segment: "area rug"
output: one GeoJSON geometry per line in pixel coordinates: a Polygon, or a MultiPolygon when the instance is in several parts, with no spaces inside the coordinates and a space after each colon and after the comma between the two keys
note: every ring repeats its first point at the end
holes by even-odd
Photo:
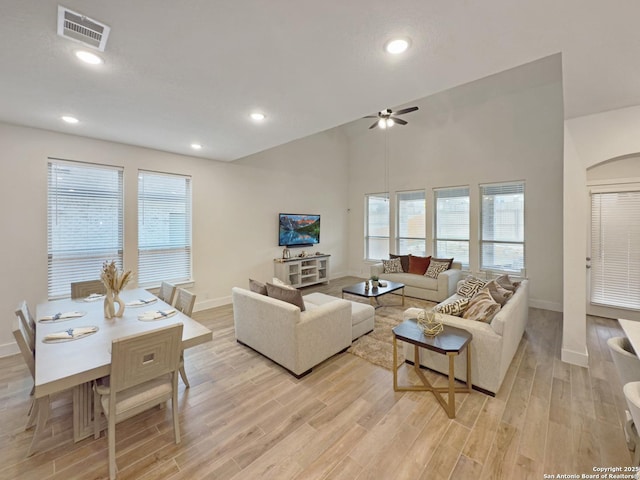
{"type": "MultiPolygon", "coordinates": [[[[374,364],[389,370],[393,370],[393,356],[392,329],[403,321],[403,313],[405,309],[412,307],[431,309],[436,303],[415,299],[406,298],[405,305],[401,306],[400,297],[392,294],[381,298],[385,306],[376,309],[374,331],[357,339],[346,352],[360,357],[374,364]]],[[[405,358],[403,352],[402,343],[398,343],[398,365],[404,362],[405,358]]],[[[349,300],[356,301],[356,297],[349,296],[349,300]]]]}

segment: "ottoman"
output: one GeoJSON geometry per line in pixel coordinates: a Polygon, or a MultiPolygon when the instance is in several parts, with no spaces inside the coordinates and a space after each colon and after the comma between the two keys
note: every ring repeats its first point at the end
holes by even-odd
{"type": "MultiPolygon", "coordinates": [[[[367,304],[345,300],[351,304],[352,332],[352,340],[353,340],[373,330],[375,321],[375,311],[374,306],[367,304]]],[[[322,305],[336,300],[338,298],[317,292],[303,296],[306,308],[313,308],[312,305],[322,305]]]]}

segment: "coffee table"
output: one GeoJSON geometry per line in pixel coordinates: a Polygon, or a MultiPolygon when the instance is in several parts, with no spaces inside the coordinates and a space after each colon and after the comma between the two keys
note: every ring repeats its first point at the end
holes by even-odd
{"type": "Polygon", "coordinates": [[[370,303],[376,308],[384,306],[380,304],[378,299],[380,296],[402,289],[402,307],[405,303],[405,298],[404,291],[405,285],[401,283],[388,281],[385,280],[386,286],[381,286],[365,290],[365,282],[362,282],[342,288],[342,299],[345,293],[370,299],[370,303]]]}
{"type": "Polygon", "coordinates": [[[471,393],[472,389],[471,376],[471,346],[472,334],[465,330],[445,325],[443,331],[435,336],[426,336],[417,324],[416,318],[406,320],[401,324],[393,328],[393,381],[394,391],[431,391],[451,419],[455,417],[455,393],[471,393]],[[449,356],[448,387],[435,387],[426,378],[420,367],[419,347],[449,356]],[[397,375],[397,339],[414,345],[414,370],[424,385],[398,386],[397,375]],[[467,348],[467,376],[466,387],[455,388],[454,358],[467,348]],[[441,392],[448,392],[448,402],[444,400],[441,392]]]}

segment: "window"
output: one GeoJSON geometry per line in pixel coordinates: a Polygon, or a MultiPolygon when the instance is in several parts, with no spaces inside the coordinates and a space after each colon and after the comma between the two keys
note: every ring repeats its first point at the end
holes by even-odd
{"type": "Polygon", "coordinates": [[[365,254],[367,259],[382,259],[388,257],[389,249],[389,197],[387,193],[381,193],[379,194],[369,194],[365,196],[366,207],[365,254]]]}
{"type": "Polygon", "coordinates": [[[138,282],[140,286],[158,286],[163,280],[175,283],[191,281],[191,177],[140,170],[138,178],[138,282]]]}
{"type": "Polygon", "coordinates": [[[434,216],[435,231],[434,240],[434,256],[438,258],[453,258],[465,267],[469,267],[469,222],[470,208],[468,187],[435,189],[434,194],[435,211],[434,216]]]}
{"type": "Polygon", "coordinates": [[[524,183],[512,183],[508,184],[480,185],[481,200],[480,265],[481,270],[491,270],[509,272],[524,275],[525,265],[524,236],[524,183]]]}
{"type": "Polygon", "coordinates": [[[591,253],[591,303],[615,307],[640,310],[640,190],[634,191],[621,191],[601,193],[592,193],[591,199],[592,209],[591,253]]]}
{"type": "Polygon", "coordinates": [[[426,251],[425,222],[425,191],[412,191],[410,192],[399,192],[397,195],[397,224],[396,253],[399,255],[411,254],[420,256],[424,256],[426,251]]]}
{"type": "Polygon", "coordinates": [[[122,268],[123,242],[123,173],[122,168],[50,159],[48,165],[48,297],[52,299],[70,296],[70,282],[98,279],[104,262],[114,260],[118,268],[122,268]]]}

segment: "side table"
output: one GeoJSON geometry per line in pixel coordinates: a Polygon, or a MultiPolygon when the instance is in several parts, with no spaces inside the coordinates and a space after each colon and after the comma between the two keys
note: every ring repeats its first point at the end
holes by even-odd
{"type": "Polygon", "coordinates": [[[455,417],[455,393],[471,393],[472,389],[471,372],[471,345],[472,335],[468,331],[445,325],[443,331],[435,336],[426,336],[418,325],[416,319],[409,319],[392,329],[393,335],[393,383],[394,391],[431,391],[451,419],[455,417]],[[420,368],[419,348],[423,348],[449,356],[448,387],[435,387],[428,380],[420,368]],[[398,386],[397,373],[398,368],[397,361],[397,339],[414,345],[414,370],[424,385],[398,386]],[[454,358],[467,348],[467,378],[466,387],[455,388],[454,358]],[[442,397],[441,392],[448,392],[448,402],[442,397]]]}

